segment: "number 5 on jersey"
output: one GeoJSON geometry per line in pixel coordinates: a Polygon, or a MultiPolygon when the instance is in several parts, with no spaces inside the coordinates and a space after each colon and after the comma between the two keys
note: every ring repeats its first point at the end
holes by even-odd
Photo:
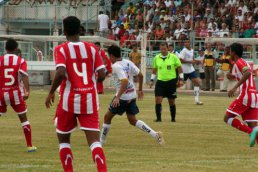
{"type": "Polygon", "coordinates": [[[11,73],[15,70],[14,69],[8,68],[4,70],[4,75],[6,79],[11,79],[11,81],[10,82],[6,82],[5,85],[6,86],[10,86],[14,84],[15,80],[15,78],[9,73],[11,73]]]}

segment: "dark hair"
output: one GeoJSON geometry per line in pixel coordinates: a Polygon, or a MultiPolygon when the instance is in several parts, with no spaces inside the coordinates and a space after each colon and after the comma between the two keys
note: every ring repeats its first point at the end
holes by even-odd
{"type": "Polygon", "coordinates": [[[100,11],[99,14],[103,14],[103,11],[100,11]]]}
{"type": "Polygon", "coordinates": [[[230,48],[231,52],[234,52],[238,57],[242,57],[243,51],[243,46],[239,43],[235,43],[231,44],[230,48]]]}
{"type": "Polygon", "coordinates": [[[108,53],[109,55],[113,55],[114,57],[119,58],[121,57],[121,51],[120,47],[119,47],[115,45],[110,45],[112,46],[108,47],[108,53]]]}
{"type": "Polygon", "coordinates": [[[13,39],[8,39],[6,42],[5,49],[8,51],[13,51],[18,48],[18,43],[13,39]]]}
{"type": "Polygon", "coordinates": [[[159,46],[166,46],[168,49],[168,43],[167,42],[163,42],[159,44],[161,45],[159,46]]]}
{"type": "Polygon", "coordinates": [[[95,42],[95,46],[96,45],[100,46],[100,42],[95,42]]]}
{"type": "Polygon", "coordinates": [[[80,28],[80,36],[85,36],[85,34],[86,30],[85,30],[84,26],[81,25],[80,28]]]}
{"type": "Polygon", "coordinates": [[[73,16],[69,16],[67,17],[63,20],[64,32],[66,32],[67,35],[70,36],[76,35],[80,33],[80,29],[81,25],[80,26],[80,21],[77,17],[73,16]]]}

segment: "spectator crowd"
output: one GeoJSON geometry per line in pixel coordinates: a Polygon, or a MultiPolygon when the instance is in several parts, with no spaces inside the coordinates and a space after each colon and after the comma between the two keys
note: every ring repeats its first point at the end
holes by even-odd
{"type": "Polygon", "coordinates": [[[187,39],[191,36],[195,36],[195,39],[202,39],[208,37],[223,37],[246,38],[258,38],[258,0],[176,0],[147,0],[136,3],[130,2],[128,8],[121,8],[115,15],[114,19],[109,22],[107,38],[115,40],[119,40],[121,46],[131,47],[142,39],[143,35],[142,32],[147,32],[147,36],[148,40],[160,40],[170,42],[187,39]]]}

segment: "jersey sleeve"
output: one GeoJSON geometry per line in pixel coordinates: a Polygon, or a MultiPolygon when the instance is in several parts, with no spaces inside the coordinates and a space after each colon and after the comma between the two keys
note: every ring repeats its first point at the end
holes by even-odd
{"type": "Polygon", "coordinates": [[[27,76],[28,76],[27,66],[27,62],[23,59],[21,59],[21,64],[19,70],[19,72],[27,76]]]}
{"type": "Polygon", "coordinates": [[[179,57],[180,59],[184,59],[185,57],[185,49],[184,49],[180,52],[179,57]]]}
{"type": "Polygon", "coordinates": [[[98,52],[95,46],[93,45],[92,44],[91,49],[92,55],[95,56],[94,65],[94,71],[96,72],[101,69],[106,67],[104,65],[103,62],[103,61],[98,52]]]}
{"type": "Polygon", "coordinates": [[[102,50],[101,53],[101,55],[103,59],[105,62],[105,64],[103,65],[105,65],[108,72],[108,73],[112,73],[112,67],[110,59],[108,58],[104,50],[102,50]]]}
{"type": "Polygon", "coordinates": [[[157,69],[157,62],[156,61],[158,56],[156,55],[153,60],[153,65],[151,66],[155,69],[157,69]]]}
{"type": "Polygon", "coordinates": [[[125,72],[122,68],[122,67],[117,65],[113,65],[112,70],[113,68],[113,72],[116,76],[117,74],[117,76],[119,80],[128,79],[128,77],[125,72]]]}
{"type": "Polygon", "coordinates": [[[181,66],[182,65],[180,59],[176,56],[174,56],[175,66],[177,68],[181,66]]]}
{"type": "Polygon", "coordinates": [[[140,72],[140,70],[134,63],[130,61],[131,64],[130,64],[132,68],[132,72],[133,76],[137,76],[140,72]]]}
{"type": "Polygon", "coordinates": [[[58,45],[55,49],[54,53],[55,59],[56,68],[57,68],[61,66],[65,67],[66,69],[66,64],[65,55],[63,47],[59,46],[58,45]]]}
{"type": "Polygon", "coordinates": [[[247,70],[251,71],[250,67],[247,63],[247,62],[241,59],[242,60],[238,60],[236,63],[236,67],[237,66],[241,73],[243,73],[247,70]]]}

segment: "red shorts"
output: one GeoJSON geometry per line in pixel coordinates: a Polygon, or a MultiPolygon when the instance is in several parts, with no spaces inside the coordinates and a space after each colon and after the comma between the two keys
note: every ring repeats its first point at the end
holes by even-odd
{"type": "Polygon", "coordinates": [[[258,122],[258,108],[253,108],[243,105],[242,102],[236,99],[237,100],[234,100],[228,108],[226,112],[226,115],[231,116],[229,117],[242,116],[243,121],[248,122],[258,122]]]}
{"type": "Polygon", "coordinates": [[[88,114],[75,114],[71,112],[64,111],[63,109],[58,106],[57,109],[55,118],[56,132],[62,134],[66,134],[71,133],[76,129],[77,125],[77,118],[80,124],[80,128],[81,130],[100,131],[99,117],[98,113],[88,114]]]}
{"type": "Polygon", "coordinates": [[[22,96],[8,96],[8,101],[3,97],[5,96],[0,96],[0,115],[2,115],[6,113],[7,111],[7,105],[10,105],[17,114],[23,114],[27,112],[27,109],[26,102],[24,101],[22,96]]]}

